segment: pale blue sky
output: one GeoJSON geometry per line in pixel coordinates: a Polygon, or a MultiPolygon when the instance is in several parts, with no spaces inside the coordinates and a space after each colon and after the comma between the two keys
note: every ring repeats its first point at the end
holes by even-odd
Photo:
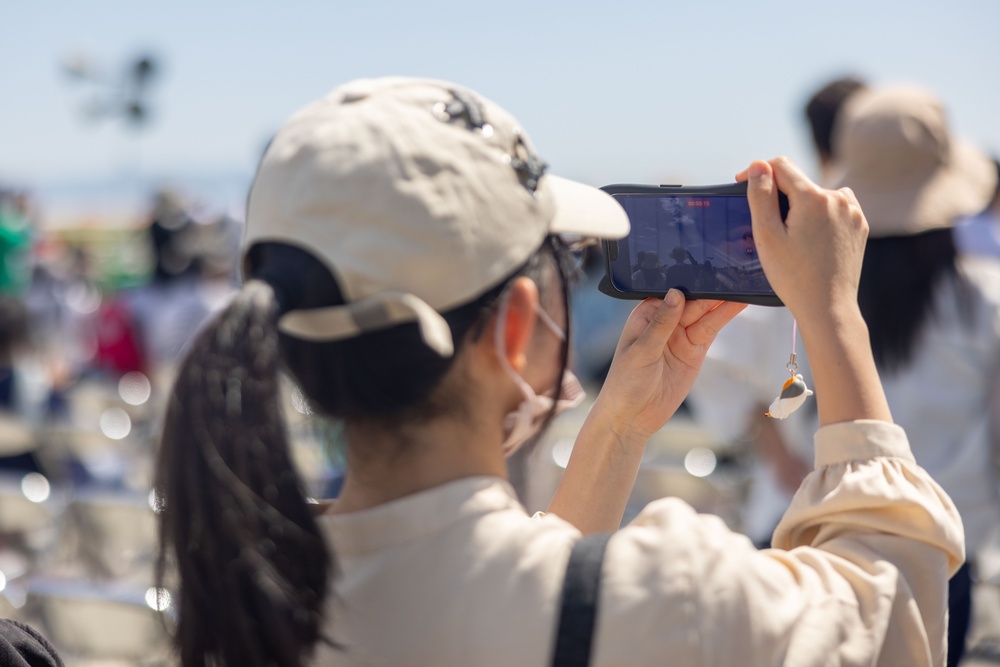
{"type": "Polygon", "coordinates": [[[519,117],[553,171],[599,185],[616,181],[725,182],[751,159],[787,153],[815,171],[800,107],[815,87],[832,76],[855,72],[877,83],[908,81],[925,84],[945,98],[955,130],[995,154],[1000,152],[1000,3],[995,0],[848,0],[820,4],[802,1],[712,2],[628,1],[387,2],[175,0],[169,3],[110,0],[7,2],[0,6],[0,91],[0,182],[42,188],[54,182],[115,180],[131,168],[147,176],[249,171],[269,134],[294,110],[338,84],[356,77],[392,74],[429,76],[457,81],[495,99],[519,117]],[[111,69],[145,48],[159,55],[165,66],[155,96],[157,117],[146,133],[133,138],[114,125],[89,126],[78,117],[82,91],[59,74],[60,59],[82,52],[111,69]]]}

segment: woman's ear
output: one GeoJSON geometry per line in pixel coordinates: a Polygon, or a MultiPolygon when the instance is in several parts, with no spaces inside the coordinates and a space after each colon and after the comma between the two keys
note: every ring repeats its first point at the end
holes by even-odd
{"type": "MultiPolygon", "coordinates": [[[[506,297],[506,308],[499,308],[493,319],[494,327],[498,327],[503,331],[502,349],[495,349],[496,353],[504,355],[511,367],[520,374],[526,364],[526,350],[537,321],[536,312],[539,307],[539,293],[537,285],[529,278],[522,276],[514,280],[506,297]]],[[[498,345],[496,333],[497,329],[493,328],[493,346],[498,345]]]]}

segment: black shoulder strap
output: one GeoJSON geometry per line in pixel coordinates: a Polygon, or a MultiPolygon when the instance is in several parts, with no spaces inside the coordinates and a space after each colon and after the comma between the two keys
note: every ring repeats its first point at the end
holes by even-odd
{"type": "Polygon", "coordinates": [[[610,533],[585,536],[574,545],[566,570],[563,588],[559,621],[552,663],[553,667],[587,667],[590,662],[599,593],[602,564],[610,533]]]}

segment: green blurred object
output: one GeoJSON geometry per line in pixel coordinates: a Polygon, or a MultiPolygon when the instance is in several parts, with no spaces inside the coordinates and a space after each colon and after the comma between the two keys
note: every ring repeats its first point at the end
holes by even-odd
{"type": "Polygon", "coordinates": [[[127,288],[145,284],[149,281],[152,271],[152,251],[144,229],[140,228],[87,227],[62,228],[53,235],[68,247],[80,248],[85,250],[92,264],[92,279],[103,289],[112,292],[127,288]]]}
{"type": "Polygon", "coordinates": [[[0,206],[0,294],[22,295],[30,284],[30,254],[32,239],[30,224],[18,211],[0,206]]]}

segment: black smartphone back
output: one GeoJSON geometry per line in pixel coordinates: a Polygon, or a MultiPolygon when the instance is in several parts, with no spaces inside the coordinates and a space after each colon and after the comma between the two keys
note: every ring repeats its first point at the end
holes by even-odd
{"type": "MultiPolygon", "coordinates": [[[[652,296],[661,297],[671,288],[678,288],[690,299],[715,299],[774,306],[783,305],[768,283],[759,260],[753,238],[745,183],[705,186],[669,186],[618,184],[602,187],[623,206],[630,220],[631,230],[626,238],[603,242],[606,274],[599,289],[606,294],[623,299],[641,299],[652,296]]],[[[783,219],[787,212],[787,199],[780,194],[783,219]]]]}

